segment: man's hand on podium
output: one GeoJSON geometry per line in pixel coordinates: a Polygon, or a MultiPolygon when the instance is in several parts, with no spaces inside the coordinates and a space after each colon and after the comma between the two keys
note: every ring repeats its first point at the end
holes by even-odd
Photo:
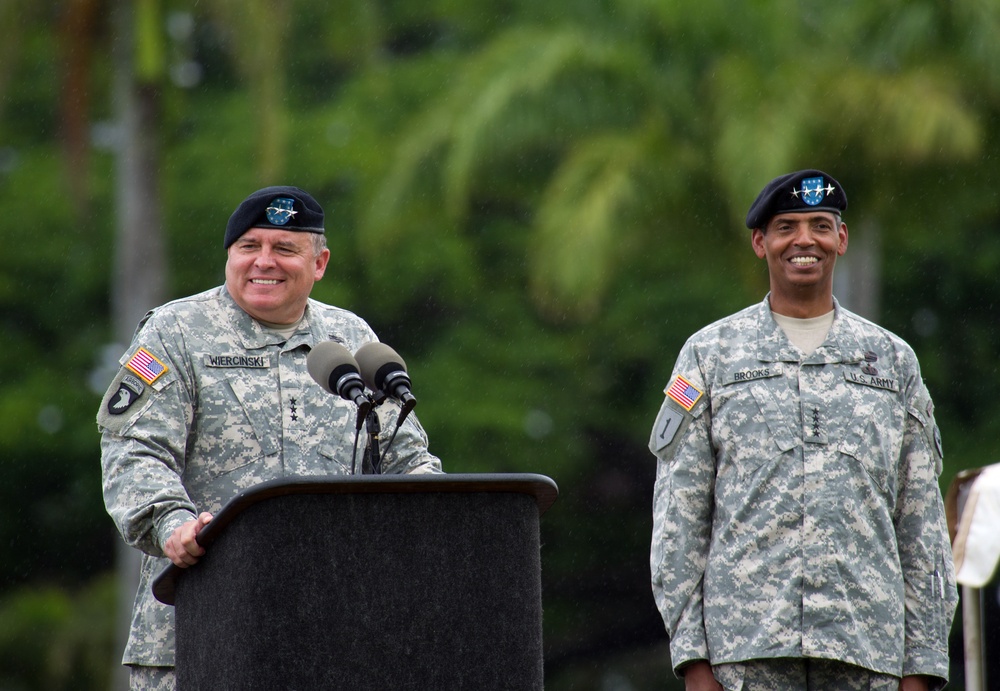
{"type": "Polygon", "coordinates": [[[201,531],[213,518],[212,514],[203,511],[197,518],[184,523],[173,532],[164,545],[164,553],[175,565],[181,568],[186,568],[196,563],[205,551],[196,541],[197,536],[201,531]]]}

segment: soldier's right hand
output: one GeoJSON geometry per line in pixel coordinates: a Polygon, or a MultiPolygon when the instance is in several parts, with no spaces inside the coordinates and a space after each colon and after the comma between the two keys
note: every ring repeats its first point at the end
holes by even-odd
{"type": "Polygon", "coordinates": [[[173,532],[164,545],[164,553],[177,567],[186,568],[196,563],[205,551],[198,543],[196,539],[201,530],[213,519],[212,513],[203,512],[197,518],[184,523],[173,532]]]}
{"type": "Polygon", "coordinates": [[[714,677],[711,666],[706,660],[700,660],[683,667],[685,687],[685,691],[724,691],[723,687],[714,677]]]}

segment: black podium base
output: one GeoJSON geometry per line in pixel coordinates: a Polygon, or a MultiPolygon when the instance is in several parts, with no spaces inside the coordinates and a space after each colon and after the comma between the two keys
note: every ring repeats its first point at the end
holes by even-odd
{"type": "Polygon", "coordinates": [[[215,538],[201,562],[176,580],[177,672],[180,691],[231,689],[247,690],[384,689],[543,689],[540,562],[539,558],[539,507],[534,496],[516,492],[434,492],[432,486],[421,492],[288,494],[247,505],[215,538]]]}

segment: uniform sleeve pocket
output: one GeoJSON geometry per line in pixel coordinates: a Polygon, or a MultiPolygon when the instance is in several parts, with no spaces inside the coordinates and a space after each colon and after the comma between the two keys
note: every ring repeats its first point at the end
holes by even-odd
{"type": "Polygon", "coordinates": [[[673,501],[672,492],[672,477],[668,474],[656,480],[654,487],[654,531],[652,543],[651,565],[653,569],[653,575],[655,580],[661,579],[666,566],[665,562],[668,556],[673,550],[675,530],[673,525],[669,524],[668,517],[673,501]]]}

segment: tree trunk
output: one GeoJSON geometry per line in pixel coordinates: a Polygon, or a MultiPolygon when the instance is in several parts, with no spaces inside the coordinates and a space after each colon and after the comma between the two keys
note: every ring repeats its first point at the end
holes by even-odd
{"type": "Polygon", "coordinates": [[[860,220],[855,229],[850,231],[848,249],[845,255],[838,260],[834,283],[834,292],[842,306],[868,319],[876,322],[880,318],[881,304],[881,227],[869,218],[860,220]]]}
{"type": "MultiPolygon", "coordinates": [[[[119,128],[116,177],[117,231],[111,301],[115,342],[126,344],[130,342],[136,324],[146,311],[164,301],[167,269],[164,245],[159,186],[160,155],[158,129],[160,110],[160,86],[144,72],[142,78],[137,77],[135,44],[138,33],[137,4],[127,0],[120,0],[115,4],[116,20],[115,68],[116,72],[115,106],[119,128]]],[[[119,541],[116,555],[119,590],[116,626],[119,655],[127,639],[133,603],[138,584],[140,553],[119,541]]],[[[116,665],[111,688],[124,691],[128,689],[128,669],[116,665]]],[[[147,3],[144,10],[157,9],[147,3]]]]}

